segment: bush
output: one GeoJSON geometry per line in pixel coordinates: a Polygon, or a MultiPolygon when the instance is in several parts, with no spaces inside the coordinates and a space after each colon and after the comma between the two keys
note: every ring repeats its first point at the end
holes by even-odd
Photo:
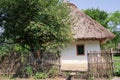
{"type": "Polygon", "coordinates": [[[48,71],[49,77],[55,78],[54,77],[58,76],[59,72],[57,68],[54,67],[52,68],[48,71]]]}
{"type": "Polygon", "coordinates": [[[26,73],[28,77],[32,76],[33,72],[32,66],[29,66],[25,67],[25,73],[26,73]]]}
{"type": "Polygon", "coordinates": [[[51,69],[46,72],[47,71],[42,72],[38,72],[33,76],[37,79],[46,79],[48,77],[53,78],[57,76],[58,76],[59,72],[57,68],[53,67],[51,69]]]}
{"type": "Polygon", "coordinates": [[[43,72],[39,72],[37,73],[33,76],[37,79],[46,79],[47,78],[47,74],[43,72]]]}
{"type": "Polygon", "coordinates": [[[116,77],[117,76],[120,76],[120,70],[119,70],[115,72],[116,77]]]}

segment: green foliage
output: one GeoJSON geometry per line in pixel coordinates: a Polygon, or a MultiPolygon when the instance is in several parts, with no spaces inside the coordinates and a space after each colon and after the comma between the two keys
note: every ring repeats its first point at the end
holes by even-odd
{"type": "Polygon", "coordinates": [[[63,74],[67,77],[68,76],[70,76],[71,72],[64,72],[63,74]]]}
{"type": "Polygon", "coordinates": [[[120,56],[114,56],[113,59],[114,59],[114,63],[115,73],[116,76],[120,76],[120,61],[119,63],[120,59],[120,56]]]}
{"type": "Polygon", "coordinates": [[[50,77],[48,78],[53,78],[57,76],[58,76],[59,72],[57,68],[53,67],[51,69],[46,72],[47,71],[39,72],[38,72],[33,76],[37,79],[44,79],[50,77]]]}
{"type": "Polygon", "coordinates": [[[118,45],[119,42],[120,44],[120,31],[116,31],[112,32],[115,34],[115,37],[112,41],[113,45],[114,43],[116,48],[118,45]]]}
{"type": "Polygon", "coordinates": [[[115,73],[116,76],[120,76],[120,70],[117,70],[115,73]]]}
{"type": "Polygon", "coordinates": [[[11,52],[20,52],[24,53],[27,52],[25,53],[30,52],[28,50],[23,48],[23,47],[18,44],[13,44],[9,45],[7,44],[3,44],[5,45],[0,45],[0,55],[2,56],[11,52]]]}
{"type": "Polygon", "coordinates": [[[31,77],[33,73],[33,71],[32,66],[28,66],[26,67],[25,68],[25,72],[29,78],[30,77],[31,77]]]}
{"type": "Polygon", "coordinates": [[[113,44],[114,42],[116,48],[117,46],[117,44],[120,43],[120,11],[115,11],[113,14],[112,12],[108,18],[109,24],[109,25],[111,29],[115,35],[115,37],[112,41],[113,44]]]}
{"type": "Polygon", "coordinates": [[[109,24],[110,27],[115,28],[118,26],[116,25],[120,25],[120,11],[116,11],[112,13],[111,13],[108,18],[107,20],[112,23],[109,24]]]}
{"type": "Polygon", "coordinates": [[[2,56],[9,53],[10,49],[11,49],[10,46],[5,44],[6,45],[1,45],[0,48],[0,55],[2,56]]]}
{"type": "Polygon", "coordinates": [[[47,78],[47,74],[43,72],[39,72],[37,73],[33,76],[37,79],[46,79],[47,78]]]}
{"type": "Polygon", "coordinates": [[[1,26],[1,27],[5,29],[4,33],[2,34],[0,39],[4,40],[5,41],[6,39],[9,43],[10,39],[13,43],[16,43],[23,47],[24,48],[26,48],[32,51],[40,49],[47,50],[45,49],[49,50],[51,48],[55,48],[56,50],[59,48],[63,47],[66,43],[70,41],[72,35],[70,30],[71,30],[69,22],[65,22],[65,20],[69,18],[68,13],[69,15],[69,11],[65,3],[62,2],[62,0],[0,0],[0,15],[3,18],[0,18],[1,26]],[[2,16],[3,14],[5,16],[2,16]]]}
{"type": "Polygon", "coordinates": [[[101,45],[101,48],[105,50],[108,50],[112,48],[115,48],[115,44],[113,43],[111,42],[113,41],[109,41],[101,45]]]}
{"type": "Polygon", "coordinates": [[[108,45],[110,46],[111,45],[114,45],[110,47],[113,48],[117,48],[118,44],[119,42],[120,44],[120,26],[119,28],[120,24],[120,11],[116,11],[112,13],[111,13],[107,19],[109,28],[115,35],[115,37],[116,38],[112,39],[113,40],[105,44],[108,45]]]}
{"type": "Polygon", "coordinates": [[[54,67],[52,68],[48,71],[49,77],[55,78],[54,77],[58,76],[59,72],[60,71],[56,68],[54,67]]]}

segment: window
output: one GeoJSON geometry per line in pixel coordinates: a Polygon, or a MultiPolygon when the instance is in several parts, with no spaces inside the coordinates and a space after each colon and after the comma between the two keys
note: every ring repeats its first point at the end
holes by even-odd
{"type": "Polygon", "coordinates": [[[76,45],[77,53],[77,55],[84,55],[84,45],[76,45]]]}

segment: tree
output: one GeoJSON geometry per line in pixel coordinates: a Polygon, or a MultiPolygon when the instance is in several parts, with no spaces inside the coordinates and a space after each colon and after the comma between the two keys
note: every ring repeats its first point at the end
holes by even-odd
{"type": "Polygon", "coordinates": [[[110,22],[109,26],[115,28],[113,29],[117,28],[118,25],[120,25],[120,11],[116,11],[112,13],[111,13],[108,18],[107,20],[110,22]]]}
{"type": "Polygon", "coordinates": [[[109,24],[108,24],[110,28],[116,36],[115,37],[112,41],[113,45],[114,43],[116,48],[117,46],[117,44],[120,43],[120,11],[116,11],[112,13],[111,13],[108,18],[107,20],[109,21],[109,24]]]}
{"type": "Polygon", "coordinates": [[[12,44],[10,43],[18,44],[24,48],[26,48],[30,50],[30,51],[41,50],[46,50],[50,48],[55,48],[56,50],[59,48],[63,47],[65,43],[70,41],[71,39],[71,30],[69,22],[64,22],[70,17],[68,16],[69,10],[66,6],[66,4],[61,1],[63,0],[0,0],[0,15],[1,15],[0,19],[1,27],[4,28],[4,31],[1,36],[1,42],[8,43],[12,44]]]}
{"type": "Polygon", "coordinates": [[[107,20],[109,14],[106,12],[102,10],[98,9],[95,9],[91,8],[93,9],[88,9],[84,10],[85,13],[93,19],[95,20],[105,27],[108,28],[107,23],[108,23],[107,20]]]}

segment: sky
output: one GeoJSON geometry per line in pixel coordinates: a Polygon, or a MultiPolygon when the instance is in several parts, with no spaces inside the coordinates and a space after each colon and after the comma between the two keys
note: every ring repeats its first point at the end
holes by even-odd
{"type": "Polygon", "coordinates": [[[119,10],[120,12],[120,0],[67,0],[70,1],[72,3],[74,3],[80,10],[84,9],[93,8],[100,8],[98,9],[103,10],[109,13],[119,10]]]}

